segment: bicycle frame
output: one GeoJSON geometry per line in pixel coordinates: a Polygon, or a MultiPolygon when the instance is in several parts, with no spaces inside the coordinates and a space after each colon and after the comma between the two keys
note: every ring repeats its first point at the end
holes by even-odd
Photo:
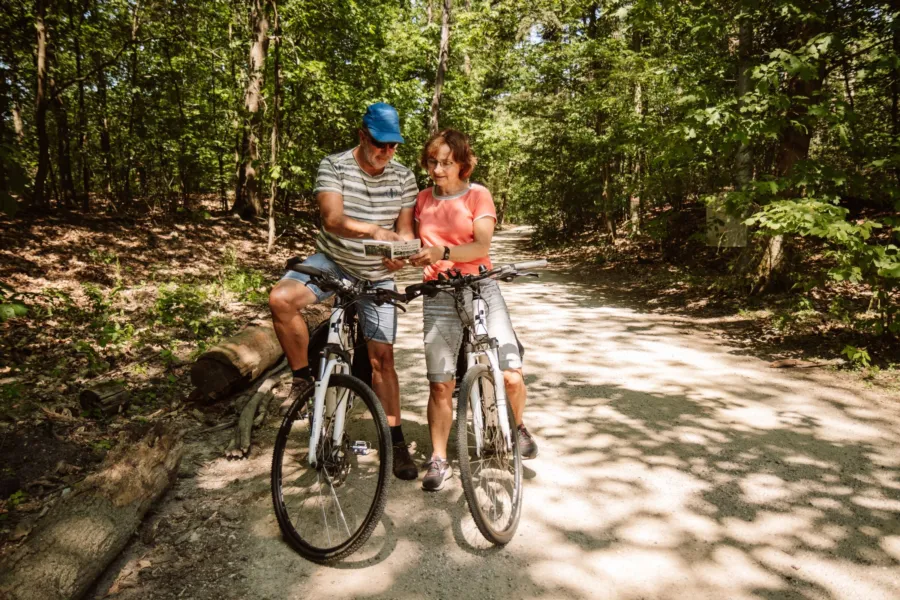
{"type": "Polygon", "coordinates": [[[330,378],[333,373],[350,373],[350,363],[348,349],[352,347],[346,312],[343,306],[336,306],[330,315],[328,339],[324,352],[324,359],[321,363],[319,375],[315,383],[311,430],[309,446],[309,462],[312,467],[316,467],[318,458],[317,450],[323,427],[325,417],[334,417],[335,423],[332,439],[335,447],[339,447],[344,431],[344,425],[347,406],[346,395],[350,392],[343,390],[344,397],[336,398],[335,391],[328,388],[330,378]]]}
{"type": "MultiPolygon", "coordinates": [[[[493,374],[498,423],[507,445],[512,446],[511,427],[507,417],[507,398],[505,390],[504,377],[499,365],[498,344],[496,339],[489,337],[487,329],[487,306],[477,289],[473,287],[473,326],[469,331],[470,338],[467,347],[467,370],[478,364],[480,356],[486,357],[493,374]]],[[[481,408],[482,400],[480,390],[473,387],[470,398],[473,412],[473,427],[475,435],[476,455],[481,456],[482,448],[482,433],[485,425],[482,421],[482,412],[481,408]]]]}

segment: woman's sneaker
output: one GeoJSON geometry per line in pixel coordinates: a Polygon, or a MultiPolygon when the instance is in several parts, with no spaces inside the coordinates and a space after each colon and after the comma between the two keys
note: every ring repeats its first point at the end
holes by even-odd
{"type": "Polygon", "coordinates": [[[423,479],[422,489],[426,491],[437,491],[441,489],[445,481],[451,477],[452,471],[449,462],[435,455],[433,455],[430,461],[426,463],[427,471],[423,479]]]}
{"type": "Polygon", "coordinates": [[[535,458],[538,454],[538,447],[535,441],[524,425],[524,424],[518,426],[517,431],[518,441],[521,457],[526,460],[535,458]]]}

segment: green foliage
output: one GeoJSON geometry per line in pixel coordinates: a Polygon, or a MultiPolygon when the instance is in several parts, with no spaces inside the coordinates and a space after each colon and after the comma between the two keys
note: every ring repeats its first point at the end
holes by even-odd
{"type": "Polygon", "coordinates": [[[877,302],[879,318],[871,324],[877,333],[900,333],[900,325],[895,318],[899,308],[893,302],[893,293],[900,285],[900,250],[897,245],[890,243],[876,243],[872,234],[885,226],[881,222],[863,219],[852,222],[847,219],[848,210],[832,203],[810,198],[773,201],[747,220],[748,224],[755,225],[768,232],[818,238],[825,244],[825,254],[833,263],[828,273],[833,280],[864,284],[874,291],[873,300],[877,302]]]}
{"type": "Polygon", "coordinates": [[[4,322],[17,317],[22,317],[28,314],[29,309],[22,299],[27,294],[18,293],[9,285],[0,282],[0,323],[4,322]]]}
{"type": "Polygon", "coordinates": [[[871,357],[865,348],[860,348],[850,345],[846,345],[840,353],[845,356],[857,367],[868,368],[871,363],[871,357]]]}
{"type": "Polygon", "coordinates": [[[234,250],[228,247],[225,254],[225,259],[222,271],[222,284],[224,289],[237,295],[242,301],[260,305],[265,305],[268,301],[268,292],[267,277],[259,271],[245,268],[240,265],[234,250]]]}
{"type": "Polygon", "coordinates": [[[201,286],[190,284],[167,284],[160,287],[153,311],[156,322],[164,325],[171,326],[190,333],[196,339],[218,338],[232,331],[235,325],[231,319],[214,313],[216,306],[205,289],[201,286]]]}
{"type": "Polygon", "coordinates": [[[28,495],[24,490],[18,490],[9,496],[7,500],[7,505],[10,509],[14,509],[21,504],[27,501],[28,495]]]}

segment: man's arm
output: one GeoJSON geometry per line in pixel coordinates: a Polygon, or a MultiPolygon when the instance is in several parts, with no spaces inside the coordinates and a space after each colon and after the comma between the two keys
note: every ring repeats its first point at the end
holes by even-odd
{"type": "Polygon", "coordinates": [[[400,213],[396,222],[396,233],[404,240],[412,240],[416,238],[414,227],[414,207],[403,208],[400,213]]]}
{"type": "Polygon", "coordinates": [[[344,215],[343,206],[343,197],[340,193],[328,191],[318,192],[317,199],[324,229],[330,233],[346,238],[361,239],[371,239],[383,241],[394,241],[402,239],[397,233],[383,228],[375,224],[363,222],[344,215]]]}

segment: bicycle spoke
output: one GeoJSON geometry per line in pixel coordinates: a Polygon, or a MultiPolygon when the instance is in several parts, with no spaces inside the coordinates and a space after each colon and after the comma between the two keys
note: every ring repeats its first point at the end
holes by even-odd
{"type": "Polygon", "coordinates": [[[314,467],[309,464],[309,427],[305,421],[295,421],[290,429],[279,432],[274,459],[280,468],[273,471],[273,497],[280,526],[286,537],[301,554],[315,560],[325,560],[351,551],[369,536],[383,510],[385,489],[384,481],[389,470],[390,459],[386,420],[382,413],[371,414],[381,408],[372,392],[364,399],[356,389],[368,389],[351,376],[332,376],[337,409],[342,410],[347,407],[339,443],[335,443],[336,418],[324,418],[314,467]],[[354,453],[353,445],[359,441],[365,455],[354,453]]]}

